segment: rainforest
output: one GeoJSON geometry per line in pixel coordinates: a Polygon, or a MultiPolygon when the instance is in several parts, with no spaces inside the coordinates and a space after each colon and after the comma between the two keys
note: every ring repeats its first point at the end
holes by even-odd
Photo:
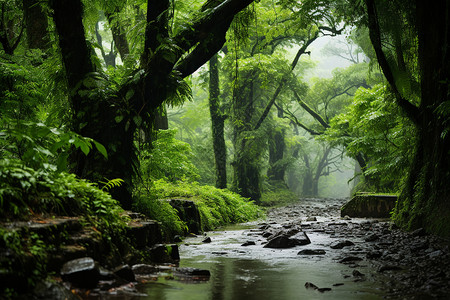
{"type": "Polygon", "coordinates": [[[400,298],[415,299],[444,298],[450,296],[450,18],[449,1],[361,0],[0,0],[0,299],[366,299],[400,298]]]}

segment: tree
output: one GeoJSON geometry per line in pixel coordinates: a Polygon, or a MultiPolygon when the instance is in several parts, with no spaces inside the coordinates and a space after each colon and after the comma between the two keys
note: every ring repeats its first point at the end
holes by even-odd
{"type": "Polygon", "coordinates": [[[111,178],[123,178],[126,184],[115,191],[114,197],[119,200],[124,208],[131,208],[130,190],[137,163],[134,146],[134,133],[141,124],[148,121],[152,113],[167,99],[180,99],[183,93],[180,87],[187,87],[181,81],[210,59],[222,46],[225,41],[225,36],[233,16],[250,4],[252,0],[239,1],[235,0],[221,1],[213,1],[211,8],[205,10],[188,26],[181,27],[178,31],[170,32],[168,24],[170,1],[148,1],[144,48],[138,69],[133,71],[128,80],[120,85],[117,91],[108,90],[106,84],[90,60],[91,49],[87,46],[82,20],[83,11],[80,1],[51,1],[54,12],[54,19],[59,39],[59,44],[66,72],[71,105],[73,112],[73,130],[85,136],[93,138],[106,146],[109,154],[109,160],[104,159],[93,153],[87,156],[75,155],[75,171],[79,176],[92,179],[111,178]]]}
{"type": "Polygon", "coordinates": [[[216,188],[227,188],[226,155],[226,149],[224,133],[224,123],[226,118],[220,106],[220,102],[219,98],[220,94],[219,75],[219,65],[218,54],[215,54],[209,62],[210,73],[209,84],[209,105],[212,125],[211,127],[213,143],[216,174],[216,188]]]}

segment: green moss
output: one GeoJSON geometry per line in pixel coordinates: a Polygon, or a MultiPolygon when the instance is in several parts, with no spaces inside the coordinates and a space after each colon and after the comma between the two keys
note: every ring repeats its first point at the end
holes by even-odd
{"type": "Polygon", "coordinates": [[[225,189],[220,189],[210,186],[203,186],[197,183],[189,183],[181,181],[174,183],[170,183],[163,180],[157,180],[147,194],[136,197],[136,209],[161,222],[165,230],[169,230],[172,235],[175,233],[183,234],[183,227],[174,209],[172,208],[165,210],[164,214],[156,213],[161,210],[156,209],[153,211],[146,209],[151,206],[163,207],[168,202],[156,200],[176,198],[185,198],[195,202],[200,212],[202,230],[210,230],[226,224],[239,223],[259,218],[263,215],[262,210],[251,201],[235,193],[225,189]]]}

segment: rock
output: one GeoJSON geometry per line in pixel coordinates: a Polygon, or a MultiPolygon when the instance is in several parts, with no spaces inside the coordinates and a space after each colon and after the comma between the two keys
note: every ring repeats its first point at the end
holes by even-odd
{"type": "Polygon", "coordinates": [[[92,258],[88,257],[84,257],[66,262],[63,266],[60,273],[63,280],[69,282],[78,287],[83,288],[91,288],[95,287],[98,283],[100,276],[100,274],[98,266],[92,258]]]}
{"type": "Polygon", "coordinates": [[[345,284],[343,283],[337,283],[333,284],[333,286],[341,286],[345,284]]]}
{"type": "Polygon", "coordinates": [[[253,241],[248,241],[244,243],[240,246],[248,246],[255,245],[257,244],[253,241]]]}
{"type": "Polygon", "coordinates": [[[345,241],[339,241],[334,243],[330,245],[330,248],[335,249],[341,249],[348,246],[353,246],[354,244],[354,243],[348,240],[343,240],[345,241]]]}
{"type": "Polygon", "coordinates": [[[180,280],[187,281],[208,281],[210,278],[211,274],[209,270],[193,268],[177,268],[172,271],[175,277],[175,278],[180,280]]]}
{"type": "Polygon", "coordinates": [[[391,210],[395,207],[395,204],[397,200],[397,196],[391,195],[372,195],[368,194],[366,195],[359,195],[355,196],[341,208],[341,216],[360,217],[385,218],[389,218],[391,210]]]}
{"type": "Polygon", "coordinates": [[[150,252],[151,261],[157,263],[177,262],[180,259],[179,254],[178,245],[174,244],[169,245],[161,244],[157,244],[151,248],[149,252],[150,252]]]}
{"type": "Polygon", "coordinates": [[[132,271],[137,275],[144,275],[155,274],[159,271],[158,267],[154,266],[155,265],[141,264],[137,264],[132,266],[132,271]]]}
{"type": "Polygon", "coordinates": [[[210,237],[205,238],[202,242],[205,243],[211,243],[212,241],[210,237]]]}
{"type": "Polygon", "coordinates": [[[379,236],[376,234],[371,234],[367,235],[364,239],[364,241],[369,242],[375,241],[379,239],[379,236]]]}
{"type": "Polygon", "coordinates": [[[310,289],[312,289],[317,290],[318,288],[317,286],[310,282],[306,282],[305,284],[305,288],[310,289]]]}
{"type": "Polygon", "coordinates": [[[309,222],[316,221],[317,221],[317,218],[315,217],[309,217],[305,220],[309,222]]]}
{"type": "Polygon", "coordinates": [[[297,255],[322,255],[326,254],[326,251],[322,249],[305,249],[298,252],[297,255]]]}
{"type": "Polygon", "coordinates": [[[133,271],[129,265],[123,265],[114,269],[113,273],[119,277],[129,282],[133,282],[136,281],[134,272],[133,271]]]}
{"type": "Polygon", "coordinates": [[[175,243],[179,243],[183,241],[182,240],[181,236],[177,235],[175,235],[173,240],[175,243]]]}
{"type": "Polygon", "coordinates": [[[375,259],[379,258],[384,254],[380,251],[375,251],[377,250],[369,252],[366,254],[366,258],[371,259],[375,259]]]}
{"type": "Polygon", "coordinates": [[[133,221],[128,224],[127,235],[131,237],[133,241],[136,248],[141,249],[147,247],[151,247],[154,245],[162,243],[162,237],[160,228],[159,224],[155,221],[133,221]]]}
{"type": "Polygon", "coordinates": [[[190,200],[180,198],[178,199],[174,199],[168,200],[169,204],[176,210],[179,217],[183,222],[185,222],[188,228],[188,232],[198,234],[201,232],[201,227],[200,214],[195,202],[190,200]]]}
{"type": "Polygon", "coordinates": [[[440,257],[444,254],[443,253],[441,250],[437,250],[435,251],[434,251],[430,253],[429,252],[429,257],[431,258],[435,258],[440,257]]]}
{"type": "Polygon", "coordinates": [[[281,235],[269,240],[267,244],[263,247],[266,248],[291,248],[296,246],[310,244],[311,242],[307,235],[303,232],[299,232],[299,233],[292,236],[286,235],[281,235]]]}
{"type": "Polygon", "coordinates": [[[187,267],[183,268],[175,268],[174,272],[176,275],[195,276],[211,276],[211,274],[209,270],[204,269],[192,268],[187,267]]]}
{"type": "Polygon", "coordinates": [[[33,295],[28,296],[24,296],[23,299],[43,299],[64,300],[79,300],[80,298],[73,294],[70,290],[65,287],[60,283],[51,281],[45,281],[37,283],[33,291],[33,295]]]}
{"type": "Polygon", "coordinates": [[[352,275],[355,277],[362,277],[366,275],[357,270],[353,270],[352,275]]]}
{"type": "Polygon", "coordinates": [[[395,265],[383,265],[378,268],[378,272],[392,271],[396,271],[401,270],[403,269],[399,266],[395,265]]]}
{"type": "Polygon", "coordinates": [[[329,288],[320,288],[318,287],[314,284],[310,282],[306,282],[305,284],[305,288],[310,289],[316,290],[322,293],[326,291],[330,291],[333,289],[329,288]]]}

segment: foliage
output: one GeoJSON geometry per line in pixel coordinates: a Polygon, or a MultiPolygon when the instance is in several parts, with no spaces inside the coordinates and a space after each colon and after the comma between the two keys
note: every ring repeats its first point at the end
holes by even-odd
{"type": "Polygon", "coordinates": [[[334,143],[344,145],[349,156],[355,158],[360,152],[370,160],[369,166],[363,171],[365,175],[370,177],[376,191],[386,192],[390,191],[395,192],[400,188],[401,180],[405,174],[404,170],[410,165],[411,155],[411,143],[414,139],[415,130],[412,124],[399,113],[399,108],[389,101],[392,96],[384,85],[378,85],[371,89],[360,88],[356,93],[352,103],[345,112],[335,117],[331,122],[331,126],[326,133],[327,139],[334,143]]]}
{"type": "Polygon", "coordinates": [[[179,141],[175,139],[176,130],[160,130],[158,133],[158,137],[152,144],[152,149],[141,151],[141,178],[148,184],[153,181],[163,179],[172,182],[179,180],[183,180],[192,181],[198,179],[198,173],[196,168],[190,160],[192,156],[192,152],[189,144],[179,141]]]}
{"type": "Polygon", "coordinates": [[[264,207],[272,207],[283,206],[291,204],[299,201],[299,196],[287,188],[286,184],[281,184],[278,182],[270,182],[270,184],[265,185],[261,196],[260,205],[264,207]]]}
{"type": "Polygon", "coordinates": [[[0,214],[2,218],[29,218],[36,214],[69,215],[82,215],[87,222],[102,230],[108,230],[110,226],[123,226],[124,224],[120,214],[122,210],[116,201],[107,193],[101,190],[94,184],[84,180],[77,179],[74,174],[70,174],[63,172],[59,173],[55,172],[55,166],[49,165],[44,169],[35,170],[25,166],[21,161],[5,159],[0,162],[0,180],[2,188],[0,190],[0,214]]]}
{"type": "MultiPolygon", "coordinates": [[[[179,222],[176,224],[171,223],[176,219],[174,212],[170,210],[167,202],[160,200],[181,197],[194,201],[200,210],[202,230],[211,230],[220,226],[228,224],[244,222],[255,219],[262,216],[262,211],[252,202],[230,191],[216,188],[211,186],[202,186],[197,183],[189,183],[180,181],[175,184],[163,180],[159,180],[154,183],[153,187],[149,192],[146,198],[140,197],[136,203],[136,208],[148,213],[158,213],[150,216],[161,222],[165,228],[170,228],[171,232],[175,232],[183,228],[183,224],[179,222]]],[[[177,233],[184,233],[179,231],[177,233]]]]}
{"type": "Polygon", "coordinates": [[[62,129],[52,128],[47,126],[43,123],[27,122],[17,122],[4,117],[0,122],[1,129],[0,136],[0,158],[15,158],[19,159],[29,166],[36,169],[41,168],[50,163],[56,164],[58,171],[67,171],[69,154],[72,148],[79,149],[87,156],[94,145],[97,150],[107,159],[107,153],[104,146],[92,139],[81,136],[73,132],[62,129]]]}

